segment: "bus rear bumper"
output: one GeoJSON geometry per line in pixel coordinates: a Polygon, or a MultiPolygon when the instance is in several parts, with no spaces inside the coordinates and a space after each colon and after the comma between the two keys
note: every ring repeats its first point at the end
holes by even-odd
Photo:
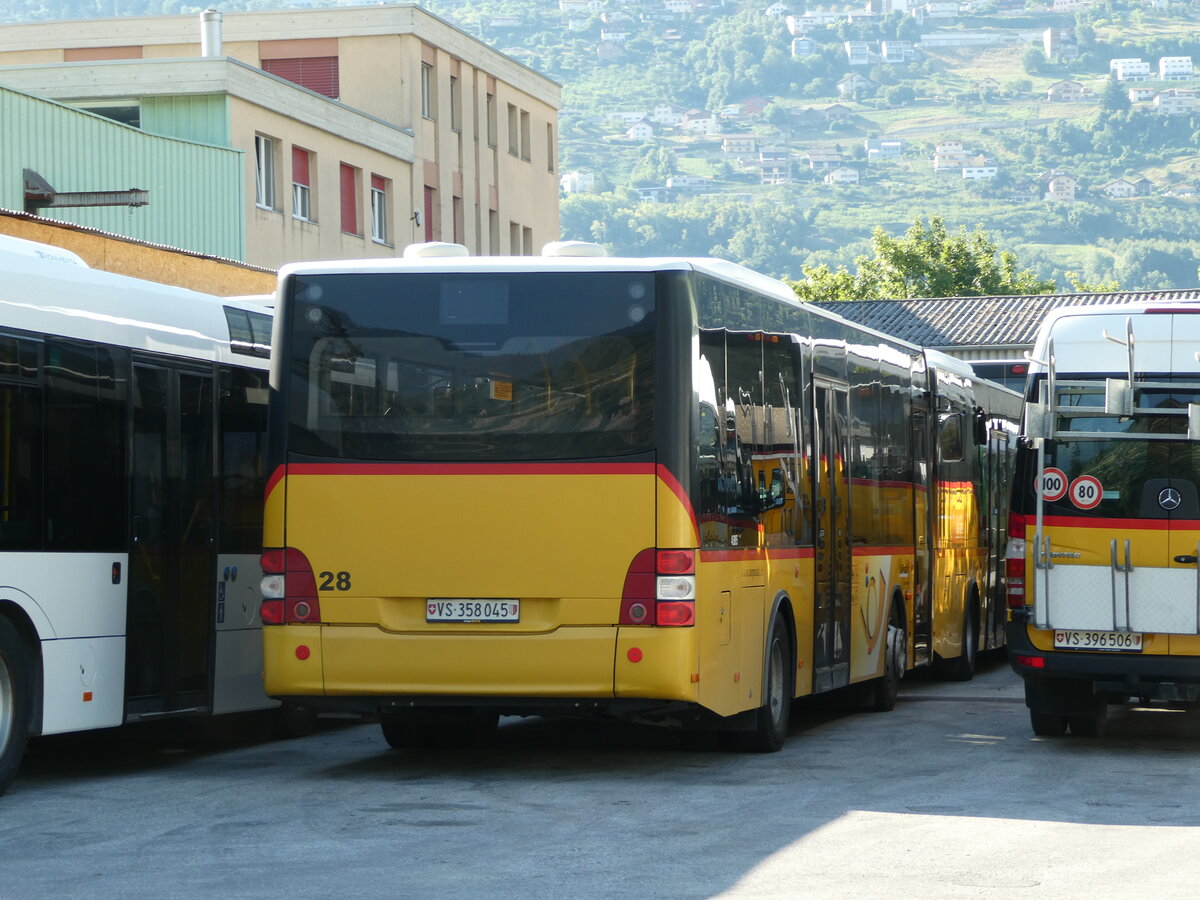
{"type": "Polygon", "coordinates": [[[534,707],[538,699],[641,699],[694,702],[697,695],[694,629],[622,628],[611,626],[562,627],[544,634],[487,633],[395,634],[370,626],[338,625],[264,626],[264,677],[267,693],[274,697],[326,697],[334,707],[338,698],[378,698],[382,705],[396,698],[419,698],[423,706],[457,698],[527,698],[534,707]]]}
{"type": "Polygon", "coordinates": [[[1049,651],[1036,647],[1030,637],[1028,623],[1015,620],[1008,623],[1008,652],[1011,668],[1026,681],[1026,705],[1038,711],[1059,712],[1049,700],[1058,695],[1069,696],[1068,705],[1076,703],[1078,698],[1089,696],[1109,702],[1123,702],[1133,698],[1156,702],[1200,702],[1200,656],[1086,651],[1049,651]]]}

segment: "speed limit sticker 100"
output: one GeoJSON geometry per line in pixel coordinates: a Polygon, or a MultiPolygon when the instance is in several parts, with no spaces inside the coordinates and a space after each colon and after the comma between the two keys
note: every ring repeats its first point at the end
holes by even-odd
{"type": "Polygon", "coordinates": [[[1063,470],[1053,467],[1048,467],[1044,469],[1041,481],[1041,492],[1043,500],[1047,502],[1055,502],[1063,498],[1067,494],[1068,480],[1063,470]]]}
{"type": "Polygon", "coordinates": [[[1073,505],[1083,510],[1090,510],[1097,506],[1103,497],[1103,488],[1101,482],[1093,476],[1087,475],[1080,475],[1070,483],[1069,491],[1070,499],[1073,505]]]}

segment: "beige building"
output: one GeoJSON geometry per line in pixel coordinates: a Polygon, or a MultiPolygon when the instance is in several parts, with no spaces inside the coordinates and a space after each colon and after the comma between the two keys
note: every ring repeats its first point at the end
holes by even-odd
{"type": "Polygon", "coordinates": [[[559,236],[557,152],[560,86],[412,4],[382,6],[44,22],[0,26],[0,84],[118,119],[149,132],[236,148],[244,153],[246,262],[274,267],[291,260],[395,256],[409,243],[426,240],[458,241],[479,254],[531,254],[559,236]]]}

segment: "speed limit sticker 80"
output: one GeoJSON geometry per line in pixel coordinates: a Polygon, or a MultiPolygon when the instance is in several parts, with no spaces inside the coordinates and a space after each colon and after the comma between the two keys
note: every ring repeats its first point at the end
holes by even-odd
{"type": "Polygon", "coordinates": [[[1073,505],[1083,510],[1089,510],[1097,506],[1103,498],[1103,487],[1100,481],[1092,475],[1080,475],[1071,482],[1069,488],[1070,499],[1073,505]]]}

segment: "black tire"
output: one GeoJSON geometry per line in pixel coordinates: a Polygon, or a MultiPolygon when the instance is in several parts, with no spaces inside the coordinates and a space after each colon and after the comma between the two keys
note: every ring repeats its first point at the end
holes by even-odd
{"type": "Polygon", "coordinates": [[[793,693],[795,665],[788,630],[783,615],[777,613],[772,623],[765,647],[765,665],[762,706],[753,712],[752,726],[749,730],[729,733],[732,748],[745,752],[775,752],[782,748],[787,736],[793,693]]]}
{"type": "Polygon", "coordinates": [[[1066,716],[1047,713],[1041,713],[1030,710],[1030,719],[1032,730],[1036,736],[1047,737],[1054,737],[1066,735],[1068,722],[1066,716]]]}
{"type": "Polygon", "coordinates": [[[31,703],[32,668],[29,650],[14,626],[8,619],[0,618],[0,795],[6,790],[15,777],[23,756],[28,737],[31,703]]]}
{"type": "Polygon", "coordinates": [[[285,739],[299,738],[311,734],[315,727],[317,716],[316,711],[309,707],[296,703],[284,702],[279,708],[273,711],[272,731],[275,736],[285,739]]]}
{"type": "Polygon", "coordinates": [[[1066,717],[1069,725],[1071,734],[1078,737],[1100,737],[1104,732],[1107,719],[1106,711],[1092,714],[1072,715],[1066,717]]]}
{"type": "Polygon", "coordinates": [[[947,667],[947,673],[952,680],[965,682],[973,679],[976,670],[978,651],[978,617],[977,608],[974,602],[970,602],[964,614],[962,651],[959,656],[950,662],[947,667]]]}
{"type": "Polygon", "coordinates": [[[875,711],[884,712],[894,710],[901,681],[905,671],[907,656],[907,637],[900,614],[894,604],[888,620],[888,630],[885,649],[885,674],[874,682],[874,686],[871,707],[875,711]]]}
{"type": "Polygon", "coordinates": [[[467,747],[487,743],[494,734],[498,724],[498,714],[468,710],[446,709],[416,709],[381,715],[381,727],[383,735],[389,746],[396,749],[417,748],[452,748],[467,747]]]}

